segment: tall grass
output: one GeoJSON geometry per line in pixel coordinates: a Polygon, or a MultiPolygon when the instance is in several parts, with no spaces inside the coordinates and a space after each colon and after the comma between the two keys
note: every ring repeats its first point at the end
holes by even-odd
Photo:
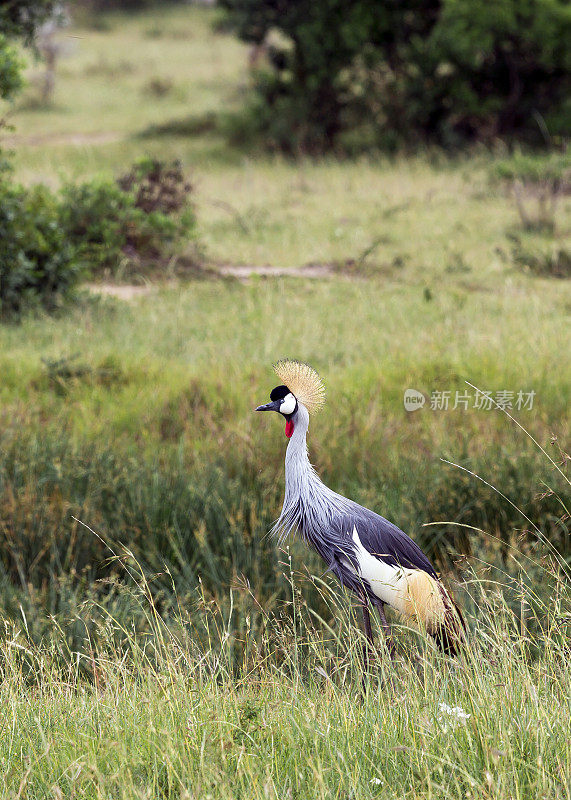
{"type": "MultiPolygon", "coordinates": [[[[233,621],[240,639],[248,617],[252,635],[259,637],[264,624],[260,609],[273,613],[288,597],[276,545],[266,534],[281,502],[281,480],[263,468],[263,453],[255,455],[239,448],[222,459],[198,458],[177,446],[164,451],[160,461],[137,450],[76,441],[56,430],[45,429],[41,434],[4,435],[0,449],[0,560],[3,612],[14,618],[24,609],[29,636],[37,643],[49,634],[55,617],[72,648],[82,650],[85,632],[74,618],[83,598],[91,600],[145,632],[149,623],[126,592],[121,562],[109,557],[126,547],[150,575],[157,604],[163,613],[174,611],[178,598],[189,602],[200,585],[206,599],[225,607],[228,587],[247,584],[259,604],[249,612],[237,599],[233,621]]],[[[513,581],[521,570],[511,555],[515,547],[527,560],[531,583],[541,581],[541,561],[550,562],[553,548],[568,555],[568,536],[559,501],[562,481],[551,480],[553,490],[540,498],[533,484],[541,463],[530,452],[520,456],[516,470],[511,459],[499,452],[493,478],[516,505],[527,510],[525,518],[503,497],[465,472],[436,466],[422,472],[422,460],[414,457],[398,462],[399,478],[387,486],[387,475],[372,476],[365,490],[353,495],[375,507],[409,531],[446,573],[458,571],[454,564],[459,554],[493,561],[513,581]]],[[[317,558],[300,543],[294,543],[294,563],[317,575],[324,570],[317,558]]],[[[304,587],[308,602],[330,624],[332,617],[313,581],[304,587]]],[[[469,459],[470,469],[487,475],[488,460],[469,459]]],[[[340,468],[330,476],[337,487],[345,478],[340,468]]],[[[538,592],[544,600],[550,588],[544,585],[538,592]]]]}
{"type": "MultiPolygon", "coordinates": [[[[272,471],[262,469],[264,450],[236,449],[216,463],[186,456],[178,441],[158,460],[148,461],[148,453],[62,433],[50,423],[40,432],[16,430],[3,434],[2,481],[4,635],[0,644],[0,691],[4,723],[0,728],[1,792],[5,797],[166,798],[374,798],[569,798],[571,688],[568,669],[571,610],[568,570],[542,538],[563,530],[560,488],[549,475],[548,513],[533,496],[533,484],[546,466],[537,460],[527,476],[521,458],[498,460],[494,483],[518,508],[461,470],[451,470],[437,487],[434,474],[419,477],[421,460],[398,474],[412,502],[428,502],[432,521],[450,522],[460,507],[481,528],[498,508],[498,531],[509,534],[497,545],[490,529],[475,538],[471,559],[458,569],[456,591],[471,628],[466,649],[456,661],[444,656],[422,635],[394,624],[398,656],[391,662],[378,630],[376,658],[366,659],[356,610],[299,546],[279,553],[264,534],[282,490],[272,471]],[[521,539],[510,527],[536,524],[543,536],[521,539]]],[[[381,484],[366,491],[383,493],[390,517],[399,497],[381,484]]],[[[353,434],[362,440],[364,419],[353,412],[353,434]]],[[[472,470],[488,477],[487,462],[470,460],[472,470]]]]}
{"type": "MultiPolygon", "coordinates": [[[[162,612],[175,607],[172,580],[185,603],[201,582],[207,600],[226,605],[229,587],[247,580],[261,607],[271,612],[288,597],[274,544],[266,535],[282,500],[284,439],[280,424],[251,413],[273,386],[270,362],[285,354],[307,358],[323,373],[330,399],[310,429],[311,457],[328,485],[387,516],[418,540],[445,573],[456,572],[455,562],[462,553],[484,558],[518,574],[509,554],[515,546],[537,560],[550,555],[529,524],[509,503],[482,482],[441,462],[442,457],[477,473],[501,489],[563,554],[569,550],[568,530],[558,505],[562,478],[555,470],[546,478],[542,453],[498,411],[404,411],[404,388],[466,390],[465,378],[485,389],[536,389],[536,408],[519,417],[548,450],[551,433],[565,437],[569,386],[563,349],[551,346],[560,336],[561,297],[520,291],[515,304],[510,290],[497,296],[469,294],[459,306],[454,288],[445,288],[428,304],[419,293],[398,285],[335,281],[313,284],[280,282],[248,284],[204,283],[154,294],[134,305],[86,302],[63,319],[28,318],[19,326],[0,329],[2,432],[0,439],[0,561],[3,611],[14,619],[24,608],[33,641],[49,635],[51,614],[61,621],[70,647],[81,650],[85,630],[75,620],[82,599],[88,598],[146,630],[147,623],[124,594],[124,576],[99,539],[71,518],[82,520],[113,546],[127,545],[150,575],[162,612]],[[80,354],[55,371],[52,363],[75,353],[80,354]],[[471,331],[465,338],[452,333],[464,325],[471,331]]],[[[303,545],[293,544],[293,563],[319,575],[322,567],[303,545]]],[[[305,589],[309,602],[330,623],[332,616],[310,582],[305,589]]],[[[261,616],[252,610],[249,623],[256,636],[261,635],[261,616]]],[[[239,594],[234,620],[247,625],[239,594]]]]}
{"type": "MultiPolygon", "coordinates": [[[[323,604],[334,612],[332,624],[324,624],[304,600],[287,555],[283,565],[291,598],[276,612],[259,609],[264,622],[262,637],[253,637],[249,616],[240,634],[242,659],[235,663],[234,597],[222,608],[197,596],[194,613],[181,605],[176,613],[163,617],[143,570],[133,557],[123,552],[133,600],[149,619],[147,636],[139,636],[110,612],[98,616],[96,645],[88,635],[83,655],[68,649],[57,635],[41,646],[31,640],[24,627],[6,626],[0,654],[1,687],[4,724],[0,730],[1,790],[5,797],[224,798],[370,798],[569,798],[571,688],[567,666],[570,610],[569,584],[556,573],[545,571],[554,593],[546,605],[525,589],[519,596],[526,609],[524,626],[506,602],[500,585],[472,577],[469,588],[479,602],[467,647],[458,660],[450,660],[414,632],[398,629],[399,655],[392,662],[381,644],[363,679],[363,640],[352,611],[324,584],[316,580],[323,604]]],[[[94,612],[86,605],[81,611],[82,620],[94,612]]],[[[253,609],[259,603],[244,589],[253,609]]]]}

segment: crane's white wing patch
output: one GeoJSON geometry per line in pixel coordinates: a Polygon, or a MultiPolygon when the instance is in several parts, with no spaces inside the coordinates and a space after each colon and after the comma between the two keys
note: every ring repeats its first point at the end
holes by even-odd
{"type": "MultiPolygon", "coordinates": [[[[364,547],[354,526],[352,538],[356,546],[356,556],[360,577],[368,583],[372,592],[381,600],[402,613],[406,612],[407,590],[407,577],[416,571],[385,563],[382,559],[383,553],[373,555],[364,547]]],[[[347,566],[354,571],[348,562],[347,566]]]]}
{"type": "MultiPolygon", "coordinates": [[[[393,566],[382,561],[382,553],[373,555],[363,545],[354,526],[352,538],[356,546],[356,555],[360,577],[369,585],[371,591],[384,603],[388,604],[406,617],[426,627],[430,633],[441,625],[446,617],[446,609],[437,582],[427,573],[420,569],[412,569],[393,566]]],[[[352,565],[348,562],[346,566],[354,572],[352,565]]]]}

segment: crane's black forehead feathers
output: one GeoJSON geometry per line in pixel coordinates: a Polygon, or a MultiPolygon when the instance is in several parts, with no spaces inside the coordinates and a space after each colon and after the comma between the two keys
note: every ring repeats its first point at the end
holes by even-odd
{"type": "Polygon", "coordinates": [[[271,391],[270,398],[273,401],[277,400],[282,399],[288,395],[290,391],[288,387],[284,385],[281,385],[276,387],[271,391]]]}

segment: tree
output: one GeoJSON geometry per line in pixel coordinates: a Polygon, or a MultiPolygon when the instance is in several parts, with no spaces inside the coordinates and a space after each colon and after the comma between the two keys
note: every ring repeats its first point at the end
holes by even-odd
{"type": "MultiPolygon", "coordinates": [[[[33,45],[34,36],[37,29],[53,11],[55,0],[1,0],[0,5],[0,99],[9,100],[22,88],[22,79],[21,74],[23,65],[13,44],[13,40],[19,40],[27,45],[33,45]]],[[[6,161],[1,159],[0,169],[7,166],[6,161]]]]}
{"type": "Polygon", "coordinates": [[[535,132],[547,121],[564,130],[570,71],[571,5],[563,0],[473,0],[220,0],[240,38],[258,45],[272,31],[279,31],[283,42],[270,48],[273,71],[259,74],[256,87],[258,102],[255,119],[260,130],[284,149],[320,150],[334,146],[343,132],[367,123],[380,139],[391,131],[402,140],[432,139],[446,144],[476,136],[480,138],[535,132]]]}
{"type": "Polygon", "coordinates": [[[228,10],[230,21],[242,39],[260,45],[271,30],[279,30],[283,37],[282,45],[272,45],[271,56],[275,71],[272,76],[262,76],[257,88],[266,105],[278,114],[275,133],[283,146],[287,136],[291,136],[292,150],[297,144],[304,149],[324,149],[333,145],[341,126],[341,115],[344,103],[339,84],[340,74],[371,39],[375,28],[383,29],[388,36],[390,13],[379,13],[380,5],[370,0],[219,0],[220,5],[228,10]],[[279,137],[279,116],[283,117],[285,137],[279,137]]]}
{"type": "Polygon", "coordinates": [[[9,100],[21,87],[21,74],[22,64],[11,41],[18,40],[29,46],[33,44],[35,32],[51,13],[55,4],[55,0],[1,0],[0,5],[0,98],[9,100]]]}
{"type": "Polygon", "coordinates": [[[29,45],[32,41],[36,30],[51,13],[55,4],[55,0],[1,0],[0,5],[0,32],[9,39],[22,39],[29,45]]]}
{"type": "Polygon", "coordinates": [[[557,133],[569,133],[569,102],[571,59],[571,5],[565,0],[496,0],[492,3],[482,0],[445,0],[429,42],[432,64],[445,63],[451,65],[446,80],[441,82],[439,101],[441,119],[449,120],[452,114],[459,115],[457,126],[469,135],[477,134],[481,126],[495,136],[517,134],[531,127],[538,132],[545,119],[549,120],[557,133]],[[441,103],[447,95],[455,101],[455,109],[445,111],[441,103]],[[564,123],[566,101],[568,118],[564,123]]]}

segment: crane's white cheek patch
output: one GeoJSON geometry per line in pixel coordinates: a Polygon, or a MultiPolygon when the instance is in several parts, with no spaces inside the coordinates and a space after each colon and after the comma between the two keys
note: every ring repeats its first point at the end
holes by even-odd
{"type": "Polygon", "coordinates": [[[280,406],[279,410],[283,415],[287,415],[291,414],[295,411],[296,403],[296,399],[293,394],[289,393],[289,394],[285,396],[280,406]]]}

